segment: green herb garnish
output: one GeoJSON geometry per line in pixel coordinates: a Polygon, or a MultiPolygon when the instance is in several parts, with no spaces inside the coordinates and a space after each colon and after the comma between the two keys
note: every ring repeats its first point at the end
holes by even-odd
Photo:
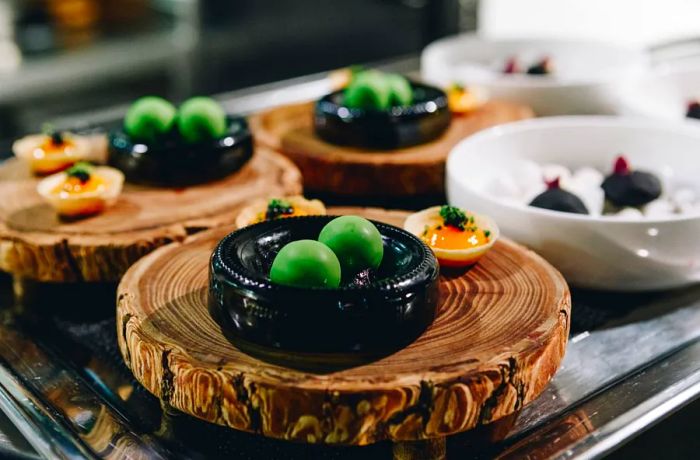
{"type": "Polygon", "coordinates": [[[280,217],[280,216],[293,214],[294,210],[292,205],[288,201],[281,199],[271,199],[268,204],[265,216],[267,220],[273,220],[280,217]]]}
{"type": "Polygon", "coordinates": [[[485,237],[488,238],[490,237],[491,233],[491,231],[489,230],[485,230],[484,233],[485,237]]]}
{"type": "Polygon", "coordinates": [[[93,168],[89,163],[83,162],[78,162],[68,169],[67,168],[66,173],[69,178],[76,178],[83,184],[87,183],[90,179],[93,168]]]}
{"type": "Polygon", "coordinates": [[[450,226],[454,227],[462,231],[465,229],[465,224],[468,220],[466,214],[460,209],[456,207],[448,205],[443,205],[440,209],[439,215],[443,218],[444,224],[450,226]]]}

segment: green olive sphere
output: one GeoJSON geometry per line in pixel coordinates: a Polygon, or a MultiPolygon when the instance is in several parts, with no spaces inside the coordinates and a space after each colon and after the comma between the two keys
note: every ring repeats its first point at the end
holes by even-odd
{"type": "Polygon", "coordinates": [[[164,99],[154,96],[147,96],[137,100],[132,104],[127,113],[124,120],[124,128],[127,134],[135,140],[149,142],[155,141],[158,137],[170,131],[175,123],[176,115],[176,109],[171,103],[164,99]]]}
{"type": "Polygon", "coordinates": [[[227,121],[226,114],[221,105],[212,99],[207,97],[194,97],[183,103],[180,108],[177,121],[179,130],[181,135],[187,142],[195,143],[223,137],[227,131],[227,121]]]}
{"type": "Polygon", "coordinates": [[[380,72],[372,70],[368,70],[360,73],[355,76],[344,92],[344,105],[351,108],[373,109],[378,110],[385,110],[390,107],[391,99],[391,91],[387,80],[384,74],[380,72]]]}
{"type": "Polygon", "coordinates": [[[351,276],[365,269],[379,267],[383,257],[384,249],[381,235],[377,228],[368,220],[358,216],[343,216],[334,219],[324,226],[320,233],[318,240],[329,247],[337,256],[345,276],[351,276]]]}
{"type": "Polygon", "coordinates": [[[385,76],[390,87],[391,101],[392,106],[407,106],[411,104],[414,98],[413,89],[409,81],[401,75],[397,74],[389,74],[385,76]]]}
{"type": "Polygon", "coordinates": [[[270,272],[270,278],[273,283],[298,287],[319,287],[338,288],[341,278],[341,266],[335,253],[327,246],[317,241],[311,240],[299,240],[287,244],[279,251],[274,260],[270,272]]]}

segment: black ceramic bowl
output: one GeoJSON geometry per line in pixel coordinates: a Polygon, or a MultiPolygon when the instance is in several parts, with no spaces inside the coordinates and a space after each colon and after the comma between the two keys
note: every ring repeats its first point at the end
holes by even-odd
{"type": "Polygon", "coordinates": [[[175,133],[164,138],[156,145],[135,142],[122,130],[109,135],[109,164],[122,171],[129,182],[154,186],[179,187],[195,185],[221,179],[240,169],[253,156],[253,140],[245,118],[230,117],[228,121],[228,130],[225,136],[215,140],[193,144],[187,143],[175,133]]]}
{"type": "Polygon", "coordinates": [[[384,241],[384,257],[381,265],[366,285],[347,284],[338,288],[297,288],[270,283],[268,274],[276,254],[287,243],[301,239],[316,239],[322,228],[334,216],[308,216],[262,222],[231,233],[218,244],[211,258],[209,280],[209,310],[228,338],[245,350],[247,345],[288,352],[313,353],[315,358],[321,361],[336,354],[354,353],[363,356],[379,356],[406,345],[420,335],[433,320],[438,299],[438,264],[431,250],[415,236],[397,227],[375,222],[384,241]]]}
{"type": "Polygon", "coordinates": [[[340,90],[325,96],[316,103],[314,118],[315,131],[318,136],[329,143],[379,149],[393,149],[425,143],[439,137],[449,126],[451,117],[446,94],[440,89],[411,81],[414,92],[414,103],[409,106],[392,108],[384,111],[349,108],[343,105],[344,91],[340,90]]]}

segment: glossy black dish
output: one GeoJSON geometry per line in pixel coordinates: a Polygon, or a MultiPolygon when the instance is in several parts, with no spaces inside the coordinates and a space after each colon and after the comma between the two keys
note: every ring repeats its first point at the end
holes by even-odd
{"type": "Polygon", "coordinates": [[[228,130],[225,136],[214,140],[193,144],[186,143],[176,132],[161,139],[157,146],[133,141],[124,131],[117,131],[110,134],[108,142],[109,146],[109,164],[123,172],[128,182],[146,185],[168,187],[181,187],[195,185],[221,179],[237,171],[250,160],[253,154],[253,139],[245,118],[232,117],[228,118],[228,130]]]}
{"type": "Polygon", "coordinates": [[[315,105],[314,120],[315,133],[322,139],[333,144],[378,149],[393,149],[412,146],[428,142],[437,138],[449,127],[451,116],[446,93],[438,88],[414,82],[410,82],[414,92],[414,103],[404,107],[393,107],[387,110],[369,110],[347,107],[343,105],[344,94],[343,90],[336,91],[320,99],[315,105]]]}
{"type": "Polygon", "coordinates": [[[365,285],[344,281],[340,288],[298,288],[270,283],[268,273],[275,256],[286,243],[301,239],[316,239],[322,228],[334,216],[307,216],[262,222],[231,233],[217,245],[210,262],[209,285],[209,311],[228,339],[245,350],[252,345],[279,352],[312,353],[317,361],[332,360],[334,354],[356,354],[364,356],[379,356],[405,346],[421,334],[434,319],[438,296],[438,263],[431,250],[415,236],[397,227],[375,222],[384,242],[384,257],[381,265],[365,285]]]}

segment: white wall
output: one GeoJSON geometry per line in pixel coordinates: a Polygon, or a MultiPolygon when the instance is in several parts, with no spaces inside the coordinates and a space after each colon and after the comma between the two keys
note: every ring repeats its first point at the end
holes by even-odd
{"type": "Polygon", "coordinates": [[[634,45],[650,45],[690,37],[700,37],[700,0],[479,0],[479,32],[491,38],[549,37],[595,39],[634,45]]]}

